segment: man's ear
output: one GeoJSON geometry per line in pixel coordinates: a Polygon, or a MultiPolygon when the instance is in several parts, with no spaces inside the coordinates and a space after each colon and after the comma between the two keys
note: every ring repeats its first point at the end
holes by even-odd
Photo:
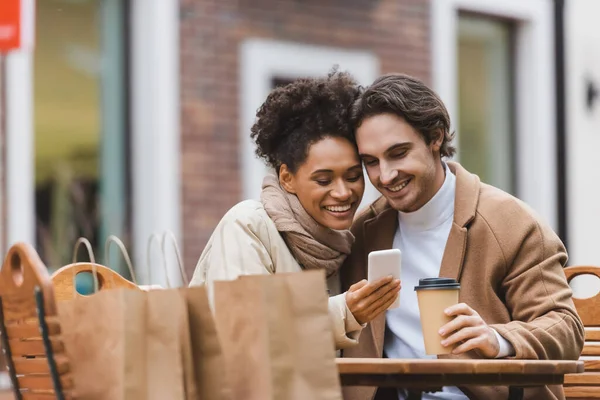
{"type": "Polygon", "coordinates": [[[286,164],[282,164],[280,168],[279,175],[279,180],[280,184],[284,190],[291,194],[296,194],[295,185],[295,181],[294,176],[287,166],[286,164]]]}
{"type": "Polygon", "coordinates": [[[440,152],[441,147],[445,137],[444,133],[442,129],[438,129],[435,134],[430,144],[432,150],[436,152],[440,152]]]}

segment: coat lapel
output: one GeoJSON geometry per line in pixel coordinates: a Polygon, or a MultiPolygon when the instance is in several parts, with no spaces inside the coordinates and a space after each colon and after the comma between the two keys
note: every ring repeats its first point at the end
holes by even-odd
{"type": "Polygon", "coordinates": [[[394,237],[398,224],[397,212],[386,204],[385,208],[373,218],[365,221],[365,249],[367,254],[372,251],[390,249],[392,248],[394,237]]]}
{"type": "Polygon", "coordinates": [[[476,175],[471,174],[458,164],[453,162],[448,162],[448,166],[452,172],[456,177],[456,184],[454,214],[453,222],[446,245],[443,256],[439,275],[442,277],[453,278],[460,282],[466,252],[467,240],[467,225],[475,218],[479,197],[480,181],[476,175]]]}
{"type": "Polygon", "coordinates": [[[453,278],[460,282],[460,277],[464,260],[467,240],[467,229],[458,225],[453,222],[450,232],[443,256],[439,276],[447,278],[453,278]]]}

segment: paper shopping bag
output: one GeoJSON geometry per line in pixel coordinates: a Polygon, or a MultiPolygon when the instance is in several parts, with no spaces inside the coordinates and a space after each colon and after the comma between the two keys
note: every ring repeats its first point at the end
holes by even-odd
{"type": "Polygon", "coordinates": [[[189,331],[191,342],[191,354],[193,362],[193,370],[196,388],[199,400],[233,400],[231,388],[225,365],[225,360],[217,332],[212,312],[210,308],[206,287],[200,286],[180,289],[186,300],[189,320],[189,331]]]}
{"type": "Polygon", "coordinates": [[[329,312],[324,272],[320,271],[300,272],[302,273],[242,276],[236,280],[215,282],[214,291],[215,319],[224,354],[234,397],[252,400],[296,400],[304,399],[327,400],[342,399],[338,372],[335,362],[335,348],[329,312]]]}
{"type": "Polygon", "coordinates": [[[161,239],[161,235],[154,233],[149,236],[146,251],[146,264],[148,279],[151,283],[140,287],[146,291],[162,290],[163,286],[153,281],[151,275],[153,271],[153,260],[162,259],[162,267],[164,274],[163,278],[167,288],[166,290],[175,290],[181,295],[186,306],[185,321],[182,320],[181,339],[182,346],[181,350],[184,379],[185,394],[187,399],[198,399],[198,394],[194,369],[194,362],[187,309],[187,300],[185,296],[184,289],[171,289],[172,287],[169,271],[169,264],[166,252],[167,239],[170,239],[174,248],[177,258],[180,273],[184,284],[187,284],[185,272],[182,265],[181,256],[175,237],[172,232],[168,231],[163,234],[161,239]],[[155,241],[159,246],[154,246],[155,241]]]}
{"type": "MultiPolygon", "coordinates": [[[[188,328],[183,333],[184,337],[182,341],[184,345],[189,344],[188,348],[182,347],[185,389],[187,399],[212,400],[232,400],[230,389],[225,372],[224,358],[217,334],[205,287],[177,288],[186,303],[188,328]]],[[[170,265],[177,265],[181,280],[186,287],[189,282],[183,266],[180,252],[173,232],[167,231],[161,235],[153,234],[149,237],[147,251],[147,264],[150,273],[152,261],[158,257],[151,250],[160,250],[158,255],[162,262],[166,284],[170,288],[173,281],[169,276],[170,265]],[[176,258],[168,257],[166,247],[169,241],[173,248],[176,258]],[[153,246],[155,241],[161,247],[153,246]]]]}
{"type": "MultiPolygon", "coordinates": [[[[189,332],[189,324],[186,304],[178,290],[159,290],[147,292],[147,328],[149,333],[146,337],[147,354],[146,365],[149,382],[147,399],[163,400],[168,399],[186,399],[186,390],[193,390],[193,380],[186,383],[185,366],[187,361],[189,367],[189,357],[191,346],[189,332]]],[[[195,396],[194,390],[190,395],[195,396]]]]}
{"type": "Polygon", "coordinates": [[[186,297],[182,297],[186,311],[180,320],[180,343],[181,347],[180,350],[183,373],[183,380],[185,395],[185,399],[192,400],[202,399],[198,391],[197,382],[195,374],[195,363],[192,342],[192,338],[190,330],[190,323],[186,297]]]}
{"type": "Polygon", "coordinates": [[[76,399],[87,399],[134,400],[141,399],[185,399],[182,355],[181,328],[187,312],[185,302],[177,291],[156,291],[148,292],[124,289],[103,290],[86,298],[81,296],[57,304],[62,333],[74,380],[76,399]]]}

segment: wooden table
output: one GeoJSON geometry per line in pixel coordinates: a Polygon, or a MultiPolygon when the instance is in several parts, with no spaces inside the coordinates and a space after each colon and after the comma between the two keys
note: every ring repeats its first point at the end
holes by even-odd
{"type": "Polygon", "coordinates": [[[522,399],[524,387],[563,384],[564,374],[584,373],[584,365],[582,361],[501,360],[497,360],[395,359],[338,358],[337,363],[342,385],[347,386],[364,386],[391,387],[407,389],[416,394],[418,399],[423,391],[438,391],[444,386],[480,385],[487,386],[510,386],[509,399],[522,399]]]}

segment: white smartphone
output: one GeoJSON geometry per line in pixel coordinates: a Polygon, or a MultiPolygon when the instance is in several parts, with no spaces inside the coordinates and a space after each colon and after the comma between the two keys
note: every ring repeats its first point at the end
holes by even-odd
{"type": "MultiPolygon", "coordinates": [[[[388,250],[382,250],[370,252],[368,256],[368,281],[373,282],[382,277],[391,275],[396,279],[400,279],[401,275],[401,251],[398,249],[390,249],[388,250]]],[[[399,307],[399,295],[396,300],[388,309],[396,308],[399,307]]]]}

